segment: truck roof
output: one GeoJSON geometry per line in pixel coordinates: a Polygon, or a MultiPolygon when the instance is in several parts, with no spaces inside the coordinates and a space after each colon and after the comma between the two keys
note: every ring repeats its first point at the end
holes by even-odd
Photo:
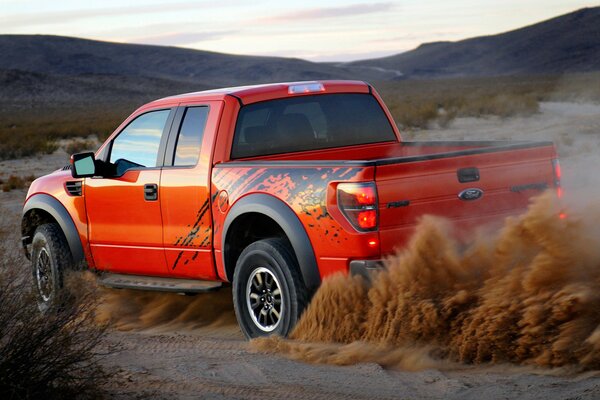
{"type": "Polygon", "coordinates": [[[248,104],[272,99],[309,94],[326,93],[369,93],[371,90],[370,85],[362,81],[340,80],[323,80],[319,81],[306,81],[275,83],[214,89],[171,96],[156,100],[145,106],[153,106],[183,102],[192,102],[212,100],[221,100],[228,96],[232,96],[236,98],[243,104],[248,104]]]}

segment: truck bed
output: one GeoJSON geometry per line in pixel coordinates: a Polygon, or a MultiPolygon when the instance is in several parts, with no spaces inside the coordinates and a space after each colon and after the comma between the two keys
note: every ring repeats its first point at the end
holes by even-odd
{"type": "Polygon", "coordinates": [[[379,232],[381,254],[389,254],[408,240],[421,215],[439,215],[453,220],[460,231],[468,232],[474,227],[501,222],[505,216],[516,214],[526,209],[531,197],[556,186],[552,162],[557,157],[554,145],[550,142],[510,141],[422,141],[418,142],[392,142],[263,157],[258,160],[246,159],[243,163],[259,164],[267,168],[282,165],[293,167],[355,166],[373,170],[378,192],[379,232]],[[466,200],[459,196],[467,189],[475,189],[482,194],[476,199],[466,200]]]}

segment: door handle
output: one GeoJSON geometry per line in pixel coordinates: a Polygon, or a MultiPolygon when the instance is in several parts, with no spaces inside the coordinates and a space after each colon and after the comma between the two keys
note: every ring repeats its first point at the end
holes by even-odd
{"type": "Polygon", "coordinates": [[[145,200],[150,201],[154,201],[158,200],[158,185],[156,184],[145,184],[144,187],[144,196],[145,200]]]}
{"type": "Polygon", "coordinates": [[[466,168],[458,169],[457,171],[457,175],[459,183],[475,182],[480,180],[480,174],[478,168],[474,167],[470,168],[466,168]]]}

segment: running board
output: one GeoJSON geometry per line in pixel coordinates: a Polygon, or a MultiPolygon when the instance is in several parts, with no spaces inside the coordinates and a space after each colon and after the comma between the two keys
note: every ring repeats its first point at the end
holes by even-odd
{"type": "Polygon", "coordinates": [[[212,291],[220,288],[223,286],[222,282],[172,278],[131,275],[121,274],[105,273],[99,276],[98,280],[101,285],[112,288],[121,289],[133,289],[150,290],[183,293],[198,293],[212,291]]]}

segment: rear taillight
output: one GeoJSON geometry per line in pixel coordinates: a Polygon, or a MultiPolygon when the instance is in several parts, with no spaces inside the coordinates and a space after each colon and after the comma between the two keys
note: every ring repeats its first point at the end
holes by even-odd
{"type": "Polygon", "coordinates": [[[558,198],[562,197],[563,191],[561,185],[561,179],[562,173],[559,161],[558,159],[553,159],[552,162],[554,177],[554,186],[556,189],[558,198]]]}
{"type": "Polygon", "coordinates": [[[337,199],[338,205],[343,214],[353,227],[359,231],[372,231],[378,229],[377,192],[374,182],[369,183],[340,183],[337,187],[337,199]]]}

